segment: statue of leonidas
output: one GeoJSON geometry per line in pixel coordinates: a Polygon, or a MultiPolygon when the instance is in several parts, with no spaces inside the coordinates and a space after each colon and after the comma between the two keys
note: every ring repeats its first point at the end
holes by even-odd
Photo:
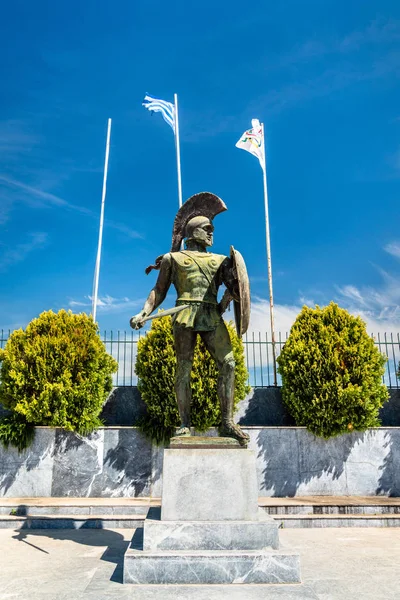
{"type": "Polygon", "coordinates": [[[156,264],[145,269],[147,274],[153,269],[159,270],[158,278],[145,303],[142,311],[130,319],[131,328],[139,329],[152,312],[163,302],[172,282],[177,292],[176,308],[166,312],[173,313],[173,332],[177,363],[175,389],[181,423],[175,436],[190,435],[191,388],[190,380],[197,334],[201,337],[207,349],[216,362],[218,369],[217,391],[221,406],[222,422],[219,432],[221,436],[236,438],[242,445],[247,445],[249,437],[233,420],[233,413],[235,365],[230,337],[222,315],[233,298],[237,332],[240,336],[247,330],[250,312],[250,293],[246,269],[242,256],[232,246],[230,257],[206,251],[213,243],[213,217],[227,209],[223,201],[213,194],[204,191],[189,198],[178,211],[174,222],[171,252],[156,258],[156,264]],[[227,287],[220,304],[217,300],[218,291],[222,283],[227,287]],[[181,249],[182,239],[186,239],[185,250],[181,249]]]}

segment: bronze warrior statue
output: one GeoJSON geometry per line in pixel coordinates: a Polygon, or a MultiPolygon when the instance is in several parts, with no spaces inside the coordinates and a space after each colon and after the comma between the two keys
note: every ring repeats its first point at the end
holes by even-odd
{"type": "Polygon", "coordinates": [[[141,312],[130,319],[130,326],[135,329],[142,327],[145,319],[163,302],[172,282],[177,292],[177,310],[173,317],[173,332],[177,363],[175,389],[181,423],[175,435],[190,435],[190,418],[191,396],[190,378],[197,335],[200,335],[206,347],[216,362],[219,370],[217,389],[221,405],[222,419],[220,435],[237,439],[243,445],[247,445],[249,438],[233,420],[234,376],[234,359],[229,335],[222,314],[233,298],[234,302],[236,326],[240,336],[247,330],[250,310],[250,299],[248,279],[244,262],[240,254],[231,246],[231,257],[211,253],[206,250],[212,246],[214,227],[212,221],[217,214],[227,209],[222,200],[213,194],[203,192],[188,199],[178,211],[174,224],[171,252],[157,258],[156,264],[146,268],[147,273],[154,269],[160,270],[155,287],[151,291],[141,312]],[[220,304],[217,300],[218,289],[222,283],[227,287],[220,304]],[[180,249],[184,238],[186,242],[185,250],[180,249]]]}

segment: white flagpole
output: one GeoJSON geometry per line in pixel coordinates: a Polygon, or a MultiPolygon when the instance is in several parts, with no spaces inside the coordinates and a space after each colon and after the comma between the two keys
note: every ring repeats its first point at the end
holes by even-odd
{"type": "Polygon", "coordinates": [[[264,123],[261,124],[262,130],[263,156],[263,178],[264,194],[265,212],[266,234],[267,261],[268,267],[269,299],[270,297],[270,319],[271,329],[272,345],[273,361],[274,383],[275,387],[277,383],[276,352],[274,322],[274,312],[272,274],[271,254],[270,243],[269,213],[268,210],[268,193],[267,188],[266,165],[265,136],[264,138],[264,123]]]}
{"type": "Polygon", "coordinates": [[[111,128],[111,118],[108,118],[108,124],[106,146],[104,170],[103,183],[102,196],[100,220],[98,246],[93,287],[92,302],[92,312],[93,320],[96,321],[96,314],[98,294],[99,275],[101,258],[102,238],[104,222],[104,209],[106,193],[106,189],[108,169],[109,152],[111,128]]]}
{"type": "Polygon", "coordinates": [[[180,152],[179,128],[178,109],[178,99],[177,94],[174,94],[174,113],[175,133],[176,155],[177,165],[178,187],[178,193],[179,209],[182,205],[182,190],[181,175],[180,152]]]}

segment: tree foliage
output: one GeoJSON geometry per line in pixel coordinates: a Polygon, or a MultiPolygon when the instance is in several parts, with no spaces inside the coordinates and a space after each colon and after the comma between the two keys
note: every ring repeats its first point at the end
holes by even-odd
{"type": "MultiPolygon", "coordinates": [[[[57,314],[51,311],[44,312],[37,318],[31,321],[25,331],[21,329],[14,331],[9,338],[4,350],[0,350],[0,402],[18,416],[14,423],[24,422],[35,425],[59,427],[85,435],[102,424],[99,417],[103,405],[112,387],[112,374],[118,367],[116,361],[107,353],[98,333],[98,328],[91,317],[85,314],[74,314],[70,311],[61,310],[57,314]]],[[[13,422],[6,422],[0,432],[0,436],[5,442],[5,426],[9,434],[13,422]]]]}
{"type": "Polygon", "coordinates": [[[34,426],[26,421],[26,420],[17,413],[14,412],[0,419],[0,440],[7,449],[10,445],[16,447],[20,453],[21,452],[30,445],[34,438],[35,432],[34,426]]]}
{"type": "MultiPolygon", "coordinates": [[[[142,419],[140,426],[145,433],[158,443],[169,439],[180,422],[174,388],[176,362],[171,317],[154,319],[149,333],[139,340],[136,364],[136,373],[139,379],[138,387],[142,397],[147,406],[147,416],[142,419]]],[[[192,426],[199,431],[205,431],[211,427],[221,425],[221,413],[217,393],[217,367],[198,335],[191,377],[192,396],[191,415],[192,426]]],[[[235,383],[234,406],[243,399],[250,389],[247,383],[248,375],[245,363],[243,341],[238,337],[232,324],[226,323],[232,343],[235,362],[235,383]]]]}
{"type": "Polygon", "coordinates": [[[299,426],[306,426],[313,434],[326,438],[355,430],[364,430],[369,427],[379,426],[378,412],[388,397],[388,391],[382,380],[386,359],[375,346],[374,341],[367,333],[365,323],[358,317],[353,316],[333,302],[326,307],[303,308],[291,329],[290,335],[278,358],[278,362],[283,384],[282,393],[285,404],[299,426]]]}

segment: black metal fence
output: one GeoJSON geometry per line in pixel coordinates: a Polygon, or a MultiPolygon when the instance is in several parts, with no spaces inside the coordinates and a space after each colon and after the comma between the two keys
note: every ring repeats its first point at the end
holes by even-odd
{"type": "MultiPolygon", "coordinates": [[[[243,337],[246,359],[246,363],[249,374],[249,384],[253,387],[265,387],[272,386],[274,382],[273,371],[273,363],[272,342],[267,333],[255,332],[250,332],[243,337]]],[[[101,335],[107,350],[118,362],[119,368],[114,377],[114,386],[133,386],[137,384],[137,377],[134,369],[136,358],[138,340],[141,335],[133,331],[120,331],[116,332],[106,331],[101,335]]],[[[386,365],[383,381],[388,387],[400,388],[400,381],[396,374],[400,364],[400,333],[384,333],[382,334],[372,335],[378,348],[388,359],[386,365]]],[[[279,354],[289,334],[277,333],[276,338],[276,354],[279,354]]],[[[0,347],[3,348],[11,331],[1,330],[0,347]]],[[[282,384],[278,373],[278,385],[282,384]]]]}

